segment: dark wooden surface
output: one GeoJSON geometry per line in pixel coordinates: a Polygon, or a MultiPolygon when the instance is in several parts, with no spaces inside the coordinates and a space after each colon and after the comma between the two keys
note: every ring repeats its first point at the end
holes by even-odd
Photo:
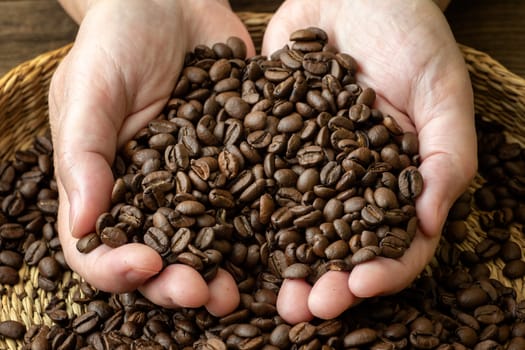
{"type": "MultiPolygon", "coordinates": [[[[458,42],[488,53],[512,71],[525,77],[525,8],[525,0],[453,0],[451,5],[445,13],[458,42]]],[[[74,40],[77,29],[76,25],[66,14],[55,0],[0,0],[0,76],[4,75],[11,68],[42,53],[58,48],[74,40]]],[[[282,0],[231,0],[232,5],[236,11],[256,11],[273,12],[279,5],[282,0]]]]}

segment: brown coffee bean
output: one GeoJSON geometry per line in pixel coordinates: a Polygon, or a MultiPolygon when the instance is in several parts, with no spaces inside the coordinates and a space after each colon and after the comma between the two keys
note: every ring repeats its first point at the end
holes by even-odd
{"type": "Polygon", "coordinates": [[[307,322],[301,322],[290,328],[288,333],[289,339],[292,343],[300,345],[305,343],[312,339],[315,335],[315,326],[307,322]]]}
{"type": "Polygon", "coordinates": [[[22,225],[14,223],[6,223],[0,226],[0,237],[3,238],[7,239],[14,240],[22,238],[25,235],[25,231],[22,225]]]}
{"type": "Polygon", "coordinates": [[[23,255],[15,251],[7,250],[4,250],[0,251],[0,264],[8,266],[17,269],[21,268],[23,264],[23,255]]]}
{"type": "Polygon", "coordinates": [[[355,347],[365,345],[374,342],[377,338],[377,333],[374,329],[368,328],[361,328],[348,333],[343,340],[345,347],[355,347]]]}
{"type": "Polygon", "coordinates": [[[285,348],[289,346],[290,342],[289,336],[289,332],[291,328],[291,326],[286,324],[278,324],[273,330],[270,335],[269,342],[273,345],[279,348],[285,348]]]}
{"type": "Polygon", "coordinates": [[[184,215],[195,216],[204,214],[206,208],[203,204],[197,201],[189,200],[176,204],[175,210],[179,211],[180,213],[184,215]]]}
{"type": "Polygon", "coordinates": [[[495,324],[499,323],[504,320],[504,315],[501,309],[496,305],[483,305],[478,307],[474,311],[474,315],[477,321],[483,324],[495,324]]]}
{"type": "Polygon", "coordinates": [[[25,325],[20,322],[12,320],[7,320],[5,321],[1,321],[0,324],[0,335],[1,335],[7,338],[14,339],[22,339],[26,331],[26,329],[25,325]]]}
{"type": "Polygon", "coordinates": [[[344,213],[344,206],[343,204],[340,200],[333,198],[329,200],[328,201],[325,206],[323,212],[324,217],[327,222],[333,222],[338,219],[342,217],[344,213]]]}
{"type": "Polygon", "coordinates": [[[115,248],[128,243],[128,238],[125,232],[121,229],[117,227],[106,227],[101,231],[100,238],[101,242],[105,244],[110,247],[115,248]]]}
{"type": "Polygon", "coordinates": [[[347,256],[349,252],[349,247],[347,242],[343,240],[338,240],[328,245],[324,251],[326,258],[330,260],[341,259],[347,256]]]}
{"type": "Polygon", "coordinates": [[[40,276],[53,280],[58,278],[61,274],[62,270],[60,265],[59,264],[53,257],[48,256],[43,258],[39,261],[38,268],[40,276]]]}
{"type": "Polygon", "coordinates": [[[187,228],[181,226],[175,233],[171,239],[171,251],[175,254],[179,254],[186,250],[187,247],[193,239],[193,232],[187,228]]]}
{"type": "Polygon", "coordinates": [[[308,146],[300,149],[297,153],[297,157],[300,165],[307,167],[315,166],[322,162],[326,158],[322,148],[318,146],[308,146]]]}
{"type": "Polygon", "coordinates": [[[373,259],[377,256],[381,254],[381,249],[377,246],[366,246],[362,248],[361,248],[354,253],[351,259],[352,264],[356,265],[359,264],[369,261],[373,259]]]}
{"type": "Polygon", "coordinates": [[[80,334],[84,334],[90,332],[93,328],[97,326],[99,322],[99,318],[98,314],[94,311],[89,311],[75,318],[72,323],[72,326],[76,332],[80,334]]]}
{"type": "Polygon", "coordinates": [[[300,131],[303,127],[304,124],[302,116],[298,113],[293,113],[281,119],[280,119],[279,123],[277,127],[277,131],[281,133],[292,133],[300,131]]]}
{"type": "Polygon", "coordinates": [[[146,232],[143,239],[145,244],[152,248],[160,254],[162,254],[166,252],[170,246],[169,244],[170,242],[168,235],[160,229],[155,227],[150,227],[146,232]]]}
{"type": "Polygon", "coordinates": [[[42,240],[36,240],[29,245],[24,255],[24,260],[29,266],[33,266],[37,265],[40,260],[46,255],[48,251],[46,243],[42,240]]]}
{"type": "Polygon", "coordinates": [[[399,176],[399,182],[398,184],[400,193],[403,197],[408,198],[416,198],[421,192],[423,188],[423,180],[421,175],[415,166],[411,166],[402,170],[399,176]]]}
{"type": "Polygon", "coordinates": [[[14,285],[18,283],[20,279],[19,280],[19,275],[17,270],[15,268],[8,266],[0,266],[0,283],[3,284],[10,285],[14,285]]]}
{"type": "Polygon", "coordinates": [[[475,251],[476,254],[483,259],[489,259],[494,257],[497,256],[501,249],[501,245],[496,242],[488,238],[481,241],[474,247],[475,251]]]}
{"type": "Polygon", "coordinates": [[[310,267],[307,265],[299,263],[297,263],[289,266],[283,271],[282,276],[283,278],[294,279],[304,279],[308,277],[312,272],[310,267]]]}
{"type": "Polygon", "coordinates": [[[504,276],[511,279],[521,278],[521,277],[525,276],[525,263],[521,260],[511,260],[513,261],[508,261],[505,265],[502,271],[504,276]]]}

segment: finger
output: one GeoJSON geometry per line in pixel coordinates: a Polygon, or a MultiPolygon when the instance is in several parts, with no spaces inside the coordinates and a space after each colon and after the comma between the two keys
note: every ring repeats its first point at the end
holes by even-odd
{"type": "Polygon", "coordinates": [[[375,296],[392,294],[400,291],[407,287],[416,278],[433,256],[439,240],[439,236],[427,236],[418,231],[411,244],[402,257],[398,259],[394,259],[379,257],[371,261],[355,266],[352,270],[347,284],[351,293],[357,297],[362,298],[367,298],[375,296]]]}
{"type": "Polygon", "coordinates": [[[220,317],[228,314],[235,310],[239,304],[240,300],[240,295],[235,281],[231,275],[226,270],[219,268],[214,279],[208,283],[209,298],[205,306],[210,314],[220,317]]]}
{"type": "Polygon", "coordinates": [[[278,294],[276,305],[279,314],[287,323],[294,324],[309,321],[314,318],[308,307],[308,298],[312,287],[304,280],[294,279],[285,279],[282,284],[278,294]]]}
{"type": "Polygon", "coordinates": [[[148,299],[155,304],[167,308],[174,308],[183,307],[194,308],[203,306],[208,302],[210,295],[208,287],[199,272],[189,266],[181,264],[172,264],[164,268],[160,274],[138,288],[141,293],[148,299]]]}
{"type": "Polygon", "coordinates": [[[308,307],[314,316],[323,319],[332,319],[338,316],[351,306],[355,304],[359,301],[350,291],[348,284],[349,273],[340,271],[329,271],[319,278],[319,279],[313,286],[308,299],[308,307]]]}
{"type": "MultiPolygon", "coordinates": [[[[142,244],[129,244],[113,249],[104,245],[99,247],[87,254],[79,252],[76,246],[78,240],[69,234],[68,221],[63,219],[69,213],[69,203],[65,195],[58,212],[58,230],[62,248],[68,265],[94,287],[108,292],[119,293],[133,290],[159,272],[163,266],[160,256],[152,249],[142,244]]],[[[64,188],[59,182],[59,192],[63,194],[64,188]]]]}

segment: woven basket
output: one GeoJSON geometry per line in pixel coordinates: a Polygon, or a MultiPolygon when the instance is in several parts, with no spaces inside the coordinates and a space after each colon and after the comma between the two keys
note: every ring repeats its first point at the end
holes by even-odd
{"type": "MultiPolygon", "coordinates": [[[[11,159],[16,150],[26,148],[34,141],[34,137],[48,131],[47,95],[51,76],[61,60],[72,46],[68,45],[54,51],[43,54],[14,68],[0,80],[0,161],[11,159]]],[[[525,79],[510,72],[499,63],[487,55],[472,48],[459,45],[470,71],[475,97],[475,108],[479,116],[502,125],[508,137],[525,147],[525,79]]],[[[52,325],[51,321],[44,311],[53,295],[67,301],[69,316],[78,315],[82,312],[82,307],[73,301],[73,295],[81,293],[77,284],[71,284],[71,279],[78,278],[73,272],[65,272],[61,287],[57,293],[48,293],[38,288],[38,269],[25,266],[20,270],[20,283],[15,286],[0,286],[1,305],[0,310],[0,321],[9,320],[21,321],[28,326],[35,324],[43,324],[52,325]]],[[[253,38],[257,49],[260,47],[264,30],[272,14],[267,13],[258,13],[244,12],[239,14],[253,38]]],[[[466,249],[472,249],[485,235],[478,223],[478,214],[475,210],[468,218],[469,234],[467,240],[461,246],[466,249]]],[[[516,289],[519,295],[525,292],[523,287],[524,281],[520,279],[510,282],[501,274],[502,264],[497,262],[490,265],[492,276],[503,283],[516,289]]],[[[513,227],[512,232],[513,240],[519,243],[525,252],[525,240],[522,236],[521,227],[513,227]]],[[[20,342],[0,338],[0,349],[16,349],[20,347],[20,342]]],[[[471,193],[484,183],[483,177],[477,175],[470,188],[471,193]]]]}

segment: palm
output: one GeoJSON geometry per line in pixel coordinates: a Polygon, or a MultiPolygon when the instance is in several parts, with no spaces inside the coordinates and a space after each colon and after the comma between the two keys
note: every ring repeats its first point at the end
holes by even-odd
{"type": "Polygon", "coordinates": [[[266,32],[263,50],[266,55],[282,47],[291,32],[310,26],[318,26],[326,31],[333,45],[340,51],[352,55],[359,64],[357,79],[359,84],[373,88],[377,95],[375,107],[395,117],[404,129],[418,133],[422,163],[420,169],[425,181],[425,190],[416,203],[417,214],[420,220],[420,229],[411,248],[399,262],[376,261],[359,266],[349,275],[327,277],[324,282],[318,282],[311,291],[303,284],[288,283],[282,290],[281,314],[291,321],[300,321],[308,316],[308,312],[286,309],[286,301],[293,299],[293,294],[305,295],[304,307],[319,317],[333,317],[355,302],[356,298],[394,292],[406,286],[413,280],[433,254],[446,213],[457,195],[465,189],[475,170],[475,141],[471,90],[464,63],[446,22],[438,8],[430,1],[337,0],[333,1],[313,0],[288,0],[273,17],[266,32]],[[394,282],[392,275],[400,276],[394,282]],[[332,304],[325,300],[336,300],[332,304]]]}

